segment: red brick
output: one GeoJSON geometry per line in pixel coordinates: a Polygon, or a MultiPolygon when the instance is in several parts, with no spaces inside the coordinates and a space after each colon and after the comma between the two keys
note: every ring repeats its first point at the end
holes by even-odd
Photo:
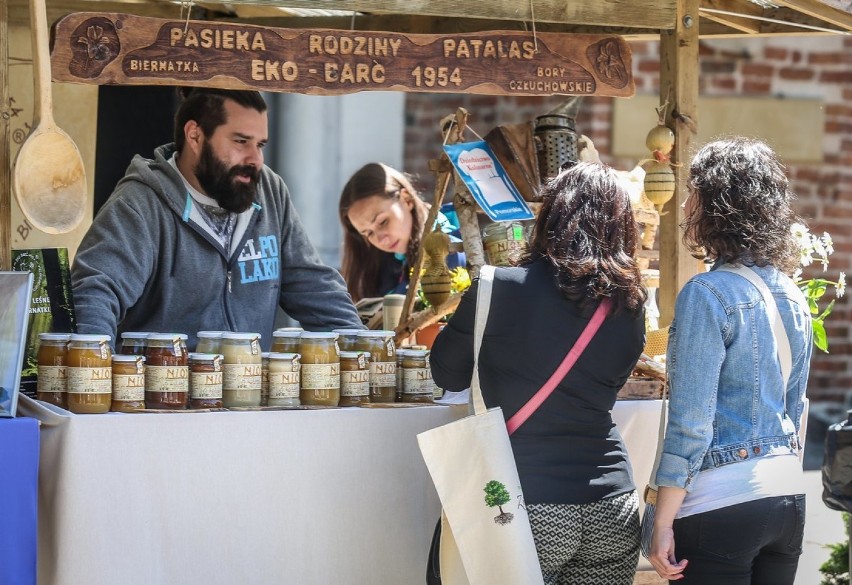
{"type": "Polygon", "coordinates": [[[713,48],[702,42],[699,42],[699,56],[710,56],[715,55],[717,51],[713,48]]]}
{"type": "Polygon", "coordinates": [[[741,70],[743,75],[750,76],[748,75],[759,77],[771,77],[776,69],[771,65],[751,63],[748,63],[743,65],[741,70]]]}
{"type": "Polygon", "coordinates": [[[802,54],[801,51],[796,50],[792,52],[792,61],[793,63],[797,63],[801,62],[802,58],[802,54]]]}
{"type": "Polygon", "coordinates": [[[766,47],[764,50],[764,57],[769,60],[787,60],[789,56],[789,51],[786,49],[778,47],[766,47]]]}
{"type": "Polygon", "coordinates": [[[824,64],[828,65],[835,64],[840,64],[844,62],[843,55],[840,53],[810,53],[807,60],[811,64],[824,64]]]}
{"type": "Polygon", "coordinates": [[[755,94],[766,94],[770,93],[771,89],[771,82],[765,82],[747,81],[743,83],[742,89],[742,93],[754,95],[755,94]]]}
{"type": "Polygon", "coordinates": [[[708,74],[733,73],[736,68],[736,64],[729,61],[702,61],[700,64],[701,74],[708,74]]]}
{"type": "Polygon", "coordinates": [[[723,78],[713,79],[712,82],[713,87],[721,89],[732,90],[736,89],[736,80],[731,77],[725,77],[723,78]]]}
{"type": "Polygon", "coordinates": [[[657,60],[641,60],[637,66],[637,70],[641,72],[660,72],[660,62],[657,60]]]}
{"type": "Polygon", "coordinates": [[[820,74],[819,81],[822,83],[852,83],[852,71],[824,71],[820,74]]]}
{"type": "Polygon", "coordinates": [[[852,134],[852,123],[841,123],[837,122],[827,121],[825,124],[825,132],[829,134],[852,134]]]}
{"type": "Polygon", "coordinates": [[[795,80],[810,80],[815,76],[814,71],[809,69],[793,68],[782,68],[779,72],[779,76],[784,79],[795,80]]]}
{"type": "Polygon", "coordinates": [[[833,116],[837,116],[852,117],[852,106],[835,104],[831,104],[826,106],[825,111],[826,115],[833,116]]]}

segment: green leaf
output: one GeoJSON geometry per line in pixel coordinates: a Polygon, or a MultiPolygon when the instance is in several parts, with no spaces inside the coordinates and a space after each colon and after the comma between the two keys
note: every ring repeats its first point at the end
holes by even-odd
{"type": "Polygon", "coordinates": [[[827,336],[823,322],[818,319],[812,319],[813,338],[815,346],[826,353],[828,353],[828,347],[827,336]]]}
{"type": "Polygon", "coordinates": [[[827,318],[832,311],[835,304],[835,300],[832,300],[823,312],[818,318],[818,320],[823,321],[827,318]]]}

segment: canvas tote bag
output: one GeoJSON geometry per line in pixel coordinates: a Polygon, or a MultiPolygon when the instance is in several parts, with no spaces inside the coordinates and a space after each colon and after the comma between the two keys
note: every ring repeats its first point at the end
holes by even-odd
{"type": "Polygon", "coordinates": [[[486,409],[479,384],[478,359],[483,334],[489,311],[494,270],[494,266],[482,266],[476,308],[474,342],[474,363],[471,393],[474,414],[465,418],[419,434],[418,443],[442,504],[442,530],[440,543],[441,577],[443,585],[540,585],[543,579],[527,513],[524,506],[519,478],[503,414],[500,408],[486,409]]]}

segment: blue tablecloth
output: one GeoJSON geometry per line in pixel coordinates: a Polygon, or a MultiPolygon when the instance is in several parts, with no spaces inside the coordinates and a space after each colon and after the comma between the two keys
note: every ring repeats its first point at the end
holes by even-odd
{"type": "Polygon", "coordinates": [[[39,421],[32,418],[0,418],[0,506],[0,582],[4,585],[36,585],[37,518],[37,498],[39,447],[39,421]]]}

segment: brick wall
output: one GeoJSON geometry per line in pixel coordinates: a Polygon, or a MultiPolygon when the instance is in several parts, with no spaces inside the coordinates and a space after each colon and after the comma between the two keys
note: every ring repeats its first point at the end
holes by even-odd
{"type": "MultiPolygon", "coordinates": [[[[834,279],[840,270],[852,276],[852,39],[833,36],[702,41],[700,49],[700,91],[703,96],[779,96],[818,98],[825,104],[822,164],[788,164],[792,188],[798,197],[798,210],[807,220],[813,233],[828,231],[832,236],[835,248],[827,277],[834,279]]],[[[462,106],[471,112],[470,126],[482,136],[496,125],[529,121],[563,102],[561,97],[496,97],[492,96],[407,94],[405,170],[414,175],[419,188],[431,199],[435,180],[425,164],[440,153],[439,119],[462,106]]],[[[838,300],[827,326],[831,353],[814,355],[808,392],[813,399],[842,401],[852,388],[852,304],[847,296],[838,300]]],[[[610,154],[612,98],[585,98],[576,121],[577,131],[592,138],[604,161],[620,169],[631,169],[636,160],[615,160],[610,154]]],[[[637,94],[655,94],[659,92],[659,52],[657,42],[633,42],[632,46],[637,94]]],[[[806,276],[818,276],[818,271],[809,270],[806,276]]],[[[826,298],[834,298],[831,290],[826,298]]]]}

